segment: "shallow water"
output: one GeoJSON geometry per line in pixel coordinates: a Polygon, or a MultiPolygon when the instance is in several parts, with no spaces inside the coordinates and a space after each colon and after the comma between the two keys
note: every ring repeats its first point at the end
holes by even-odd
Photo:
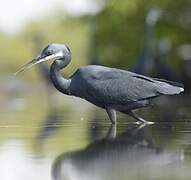
{"type": "Polygon", "coordinates": [[[140,110],[137,113],[149,121],[154,121],[155,125],[143,126],[145,127],[135,125],[132,118],[122,114],[118,114],[118,121],[117,128],[111,127],[107,115],[101,110],[80,99],[57,95],[56,103],[49,103],[46,96],[38,93],[29,93],[24,95],[17,95],[9,97],[1,103],[0,126],[0,179],[5,180],[48,180],[52,179],[61,180],[89,180],[136,179],[140,180],[157,179],[191,179],[191,107],[190,96],[185,95],[168,98],[161,98],[157,103],[159,107],[153,107],[140,110]]]}

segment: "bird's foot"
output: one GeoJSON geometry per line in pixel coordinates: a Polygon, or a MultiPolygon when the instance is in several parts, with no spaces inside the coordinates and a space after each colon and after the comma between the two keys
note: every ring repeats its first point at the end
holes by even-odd
{"type": "Polygon", "coordinates": [[[148,124],[141,121],[138,121],[134,123],[137,125],[137,129],[141,129],[148,125],[148,124]]]}
{"type": "Polygon", "coordinates": [[[144,125],[142,124],[147,125],[151,125],[155,123],[150,121],[144,121],[146,120],[142,121],[143,120],[135,122],[136,125],[144,125]]]}
{"type": "Polygon", "coordinates": [[[154,122],[148,121],[144,120],[146,119],[141,118],[140,117],[138,122],[141,124],[145,124],[150,125],[154,124],[154,122]]]}
{"type": "Polygon", "coordinates": [[[147,121],[145,122],[149,125],[155,124],[156,123],[151,121],[147,121]]]}
{"type": "Polygon", "coordinates": [[[128,111],[128,114],[137,120],[139,120],[135,123],[140,126],[141,125],[149,125],[154,124],[154,122],[148,121],[147,121],[144,119],[136,115],[134,112],[130,111],[129,113],[128,111]]]}
{"type": "Polygon", "coordinates": [[[135,122],[134,123],[134,124],[139,125],[143,124],[143,122],[139,121],[135,122]]]}

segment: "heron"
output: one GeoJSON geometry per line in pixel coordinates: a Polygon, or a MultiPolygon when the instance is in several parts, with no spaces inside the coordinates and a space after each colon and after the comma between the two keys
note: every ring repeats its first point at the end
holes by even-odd
{"type": "Polygon", "coordinates": [[[71,61],[71,50],[67,45],[63,44],[52,43],[45,47],[42,51],[36,58],[32,60],[20,67],[16,74],[25,70],[36,64],[38,64],[46,61],[53,60],[50,69],[50,77],[52,82],[57,90],[64,94],[71,96],[75,96],[84,99],[93,104],[101,108],[105,109],[107,113],[112,124],[116,126],[117,120],[116,110],[129,115],[137,120],[136,123],[139,124],[145,123],[148,124],[152,124],[152,122],[147,121],[136,114],[134,111],[139,108],[147,106],[152,105],[152,99],[158,97],[162,95],[172,95],[181,93],[184,89],[182,84],[161,79],[153,78],[141,75],[125,70],[108,67],[97,65],[91,65],[83,66],[77,69],[69,78],[65,78],[61,73],[60,70],[66,67],[71,61]]]}
{"type": "MultiPolygon", "coordinates": [[[[64,152],[54,159],[51,169],[52,179],[55,180],[73,179],[84,180],[90,179],[93,180],[98,180],[102,179],[107,180],[114,180],[118,179],[122,180],[131,179],[142,179],[141,177],[145,177],[144,179],[153,179],[150,177],[156,176],[156,173],[163,172],[166,167],[172,167],[168,165],[173,165],[172,168],[180,166],[184,159],[184,149],[179,149],[171,150],[161,146],[156,145],[155,140],[153,137],[153,134],[157,135],[159,134],[152,130],[145,127],[140,129],[136,126],[128,127],[123,133],[116,136],[111,132],[115,130],[115,126],[111,126],[106,136],[105,137],[92,142],[82,149],[75,151],[64,152]]],[[[171,179],[168,177],[175,177],[178,175],[174,175],[174,171],[172,171],[172,174],[166,173],[162,179],[171,179]]]]}

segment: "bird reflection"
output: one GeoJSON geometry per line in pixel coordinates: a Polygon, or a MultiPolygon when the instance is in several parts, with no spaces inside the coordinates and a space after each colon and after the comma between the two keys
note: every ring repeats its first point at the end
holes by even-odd
{"type": "Polygon", "coordinates": [[[135,179],[142,179],[142,177],[152,176],[166,167],[166,165],[172,164],[173,166],[178,164],[183,158],[183,153],[180,151],[172,151],[161,148],[156,147],[152,138],[148,133],[148,127],[137,127],[133,125],[127,127],[127,131],[120,135],[116,137],[116,127],[111,127],[108,131],[107,136],[103,139],[95,141],[89,145],[84,149],[77,151],[65,153],[56,158],[55,162],[52,166],[52,176],[54,180],[97,180],[128,179],[126,178],[135,179]]]}

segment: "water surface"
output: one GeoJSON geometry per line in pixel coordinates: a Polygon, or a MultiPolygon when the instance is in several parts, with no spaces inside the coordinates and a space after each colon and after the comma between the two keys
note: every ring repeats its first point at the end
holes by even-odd
{"type": "Polygon", "coordinates": [[[117,179],[121,180],[130,179],[160,180],[169,179],[191,179],[191,107],[190,96],[186,95],[167,98],[162,98],[156,103],[160,106],[143,109],[136,112],[149,121],[157,122],[153,125],[141,127],[132,123],[134,120],[126,115],[118,114],[118,121],[117,128],[111,127],[106,113],[99,109],[80,99],[57,95],[56,106],[49,103],[45,95],[37,93],[30,94],[8,98],[6,99],[7,103],[15,104],[15,107],[5,106],[5,102],[1,104],[0,125],[0,175],[2,180],[48,180],[52,179],[63,180],[108,180],[117,179]]]}

